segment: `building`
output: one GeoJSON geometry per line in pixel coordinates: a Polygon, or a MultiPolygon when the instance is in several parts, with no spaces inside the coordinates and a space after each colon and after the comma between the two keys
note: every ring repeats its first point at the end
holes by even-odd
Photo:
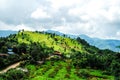
{"type": "Polygon", "coordinates": [[[10,54],[14,54],[14,53],[12,48],[8,48],[8,52],[6,53],[10,54]]]}

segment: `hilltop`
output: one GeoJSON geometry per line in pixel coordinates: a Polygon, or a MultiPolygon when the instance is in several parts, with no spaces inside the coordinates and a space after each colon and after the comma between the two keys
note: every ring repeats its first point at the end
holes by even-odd
{"type": "Polygon", "coordinates": [[[46,45],[46,46],[51,48],[51,47],[55,50],[65,54],[72,53],[73,51],[72,50],[78,51],[82,53],[85,52],[86,52],[83,47],[85,46],[81,45],[83,44],[78,42],[74,39],[71,39],[67,37],[64,37],[67,35],[60,36],[53,33],[54,34],[38,32],[24,31],[26,32],[20,32],[15,36],[16,40],[17,38],[19,43],[23,43],[30,44],[30,42],[37,42],[41,44],[42,45],[46,45]]]}

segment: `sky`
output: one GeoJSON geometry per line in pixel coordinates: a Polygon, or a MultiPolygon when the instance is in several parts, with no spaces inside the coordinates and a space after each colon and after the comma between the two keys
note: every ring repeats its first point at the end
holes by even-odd
{"type": "Polygon", "coordinates": [[[120,41],[120,0],[0,0],[0,30],[18,30],[22,29],[34,31],[36,30],[40,31],[47,30],[53,30],[62,32],[68,34],[72,34],[76,35],[85,34],[91,37],[103,38],[104,39],[119,39],[120,41]]]}

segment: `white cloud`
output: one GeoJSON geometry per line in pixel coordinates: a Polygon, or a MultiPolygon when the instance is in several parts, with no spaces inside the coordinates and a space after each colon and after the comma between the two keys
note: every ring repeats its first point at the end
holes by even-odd
{"type": "Polygon", "coordinates": [[[31,15],[31,17],[35,19],[44,18],[50,18],[50,15],[41,8],[37,8],[31,15]]]}
{"type": "Polygon", "coordinates": [[[8,25],[1,21],[0,22],[0,30],[9,30],[14,29],[15,26],[13,25],[8,25]]]}
{"type": "Polygon", "coordinates": [[[46,0],[50,2],[51,2],[52,5],[51,6],[55,9],[57,10],[62,7],[68,7],[75,6],[77,4],[81,5],[84,0],[46,0]]]}
{"type": "Polygon", "coordinates": [[[14,25],[3,23],[5,22],[0,21],[0,30],[10,30],[17,31],[22,29],[32,31],[36,30],[35,29],[31,27],[29,27],[23,24],[18,25],[14,25]]]}
{"type": "Polygon", "coordinates": [[[115,34],[118,36],[120,36],[120,31],[119,31],[115,34]]]}
{"type": "Polygon", "coordinates": [[[35,29],[27,26],[23,24],[22,24],[15,26],[14,30],[21,30],[22,29],[31,31],[35,31],[35,29]]]}
{"type": "Polygon", "coordinates": [[[6,8],[6,6],[5,6],[7,1],[5,0],[1,0],[0,3],[0,9],[6,8]]]}
{"type": "Polygon", "coordinates": [[[51,29],[60,31],[65,33],[74,34],[86,34],[92,37],[107,38],[113,38],[120,39],[120,26],[119,28],[120,22],[120,0],[77,0],[22,0],[18,1],[14,0],[0,0],[0,28],[1,30],[5,29],[4,30],[10,29],[8,30],[16,30],[24,28],[24,29],[31,30],[44,30],[51,29]],[[29,5],[28,3],[29,1],[29,5]]]}
{"type": "Polygon", "coordinates": [[[59,31],[65,33],[70,34],[74,34],[74,35],[78,34],[76,35],[83,34],[92,35],[92,34],[96,33],[96,32],[98,28],[93,26],[89,23],[84,24],[86,23],[78,23],[80,22],[76,23],[72,24],[73,23],[69,24],[71,23],[67,24],[58,26],[53,26],[52,29],[53,30],[59,31]],[[88,34],[88,33],[89,33],[90,34],[88,34]]]}
{"type": "MultiPolygon", "coordinates": [[[[120,6],[117,6],[120,4],[116,4],[118,3],[114,1],[114,2],[111,0],[104,1],[100,0],[92,0],[87,3],[85,2],[84,1],[83,6],[77,6],[70,9],[69,10],[68,14],[72,16],[76,16],[81,17],[85,15],[88,16],[84,18],[88,18],[87,17],[91,19],[94,18],[98,18],[102,17],[108,20],[112,20],[110,21],[115,20],[113,19],[117,17],[115,17],[117,13],[118,14],[120,15],[120,11],[118,10],[120,10],[120,6]]],[[[117,1],[119,0],[115,0],[117,1]]]]}

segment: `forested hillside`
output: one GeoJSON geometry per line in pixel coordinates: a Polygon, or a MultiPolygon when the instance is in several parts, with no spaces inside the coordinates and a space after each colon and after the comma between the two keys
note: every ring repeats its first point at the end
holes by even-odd
{"type": "Polygon", "coordinates": [[[0,38],[0,64],[2,64],[0,67],[1,70],[10,65],[16,62],[22,61],[19,67],[23,69],[27,69],[29,71],[27,72],[22,71],[24,70],[18,69],[12,69],[5,73],[0,74],[0,79],[3,80],[30,80],[57,80],[100,80],[119,80],[120,78],[120,61],[119,56],[120,58],[120,53],[116,53],[112,51],[105,49],[107,50],[101,50],[97,48],[94,46],[89,45],[86,41],[78,37],[77,39],[72,39],[66,36],[65,34],[60,36],[53,33],[41,32],[37,31],[35,32],[21,30],[17,34],[13,34],[5,38],[0,38]],[[11,49],[13,53],[14,54],[9,54],[9,49],[11,49]]]}

